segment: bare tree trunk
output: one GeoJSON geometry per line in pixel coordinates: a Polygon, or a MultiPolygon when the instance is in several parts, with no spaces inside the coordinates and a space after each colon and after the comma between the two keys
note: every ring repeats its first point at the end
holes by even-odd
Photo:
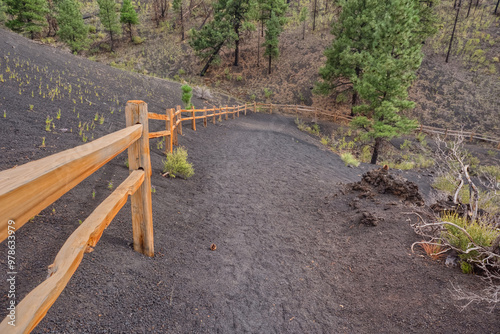
{"type": "Polygon", "coordinates": [[[237,36],[237,38],[235,41],[235,55],[234,66],[238,66],[239,56],[239,30],[240,26],[238,23],[234,28],[234,30],[237,36]]]}
{"type": "Polygon", "coordinates": [[[466,17],[467,19],[469,17],[470,11],[472,4],[472,0],[470,0],[468,10],[466,17]]]}
{"type": "Polygon", "coordinates": [[[202,70],[200,74],[200,76],[204,76],[209,67],[211,63],[214,59],[216,55],[217,55],[224,44],[224,42],[222,43],[220,43],[212,54],[208,60],[206,64],[202,70]]]}
{"type": "Polygon", "coordinates": [[[317,0],[314,0],[314,4],[313,17],[313,29],[311,30],[315,31],[316,23],[317,6],[317,0]]]}
{"type": "Polygon", "coordinates": [[[379,154],[380,146],[381,148],[382,138],[376,138],[375,141],[374,147],[371,159],[371,164],[376,164],[379,154]]]}
{"type": "Polygon", "coordinates": [[[269,61],[268,74],[271,74],[271,66],[272,58],[270,54],[269,57],[269,61]]]}
{"type": "Polygon", "coordinates": [[[449,46],[445,62],[448,63],[450,53],[452,44],[453,42],[455,32],[457,23],[460,10],[461,4],[461,0],[460,1],[458,5],[457,12],[456,16],[452,33],[450,40],[449,46]]]}
{"type": "Polygon", "coordinates": [[[257,63],[257,67],[260,67],[260,39],[261,35],[262,34],[258,33],[258,48],[257,63]]]}
{"type": "Polygon", "coordinates": [[[498,0],[496,5],[494,13],[496,14],[500,3],[500,0],[498,0]]]}
{"type": "Polygon", "coordinates": [[[306,24],[306,20],[304,20],[303,27],[303,38],[302,38],[304,41],[305,37],[306,24]]]}
{"type": "Polygon", "coordinates": [[[183,8],[182,3],[181,1],[180,8],[180,12],[181,28],[181,40],[182,42],[185,38],[184,28],[183,15],[183,8]]]}

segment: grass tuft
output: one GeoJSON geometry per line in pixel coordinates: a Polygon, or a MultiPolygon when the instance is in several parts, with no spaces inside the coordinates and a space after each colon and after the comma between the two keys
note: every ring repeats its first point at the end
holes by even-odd
{"type": "Polygon", "coordinates": [[[168,173],[168,176],[175,178],[177,176],[179,176],[186,179],[194,175],[194,171],[192,166],[187,160],[188,155],[187,150],[181,147],[174,149],[174,153],[167,153],[166,160],[163,161],[164,166],[163,171],[164,173],[168,173]]]}

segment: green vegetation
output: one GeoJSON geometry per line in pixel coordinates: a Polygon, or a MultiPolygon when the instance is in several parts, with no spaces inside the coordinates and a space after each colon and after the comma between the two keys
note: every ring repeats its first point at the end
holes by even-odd
{"type": "Polygon", "coordinates": [[[57,17],[57,21],[59,26],[59,29],[57,33],[61,40],[68,44],[72,52],[77,52],[87,47],[88,43],[87,37],[88,35],[88,29],[83,20],[81,12],[80,12],[78,3],[73,0],[62,0],[62,2],[58,5],[59,13],[57,17]]]}
{"type": "Polygon", "coordinates": [[[346,166],[351,166],[358,167],[360,163],[351,153],[347,152],[346,153],[342,153],[341,156],[342,161],[344,162],[346,166]]]}
{"type": "Polygon", "coordinates": [[[133,25],[137,25],[139,22],[138,16],[130,0],[123,0],[123,3],[120,11],[121,13],[120,17],[120,21],[121,23],[126,25],[129,33],[130,40],[137,44],[141,44],[133,41],[132,27],[133,25]]]}
{"type": "Polygon", "coordinates": [[[40,33],[45,26],[47,25],[45,16],[49,11],[46,0],[6,0],[5,3],[7,6],[7,13],[13,17],[13,19],[7,21],[5,25],[14,31],[28,33],[33,40],[36,33],[40,33]]]}
{"type": "Polygon", "coordinates": [[[461,228],[449,224],[444,224],[445,230],[442,236],[449,244],[462,251],[459,256],[463,262],[466,262],[470,265],[463,265],[462,270],[466,273],[471,273],[473,270],[473,262],[481,260],[479,251],[472,249],[476,246],[470,242],[469,235],[475,244],[485,247],[490,247],[493,241],[500,235],[500,231],[499,231],[491,225],[483,223],[479,220],[470,222],[467,218],[461,217],[456,214],[447,213],[441,217],[442,221],[448,222],[456,225],[461,228]],[[469,236],[466,235],[460,228],[466,231],[469,236]]]}
{"type": "Polygon", "coordinates": [[[119,23],[119,19],[116,11],[117,7],[115,0],[97,0],[99,7],[99,13],[98,15],[104,28],[107,30],[110,36],[111,43],[110,48],[111,51],[114,51],[114,41],[117,35],[121,34],[121,27],[119,23]]]}
{"type": "Polygon", "coordinates": [[[419,67],[422,59],[421,46],[426,37],[434,31],[426,28],[420,21],[424,14],[429,15],[425,4],[409,0],[367,1],[363,0],[341,1],[342,11],[339,18],[333,25],[332,32],[336,37],[331,46],[325,52],[327,59],[326,65],[319,70],[323,80],[316,85],[316,92],[327,94],[338,87],[351,83],[354,90],[352,101],[352,116],[358,115],[351,124],[365,131],[361,135],[361,139],[374,141],[371,163],[376,164],[382,142],[409,132],[416,128],[416,123],[399,114],[401,110],[414,108],[414,103],[407,100],[408,96],[407,90],[415,77],[415,72],[419,67]]]}
{"type": "Polygon", "coordinates": [[[193,108],[192,101],[191,103],[192,95],[192,87],[191,87],[188,85],[183,85],[182,87],[181,85],[182,94],[182,98],[181,98],[184,104],[185,109],[189,109],[193,108]]]}
{"type": "Polygon", "coordinates": [[[166,160],[163,161],[164,165],[163,172],[168,174],[168,176],[174,178],[177,176],[179,176],[186,179],[194,175],[194,171],[192,166],[187,160],[188,155],[187,151],[183,147],[179,147],[175,149],[173,153],[167,153],[166,160]]]}

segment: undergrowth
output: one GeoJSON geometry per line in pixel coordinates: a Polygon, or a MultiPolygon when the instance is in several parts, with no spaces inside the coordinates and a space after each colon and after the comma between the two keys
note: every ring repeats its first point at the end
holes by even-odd
{"type": "Polygon", "coordinates": [[[174,178],[178,176],[186,179],[194,175],[194,170],[191,164],[187,160],[188,155],[187,150],[182,147],[177,147],[179,148],[174,149],[173,153],[167,153],[166,160],[163,161],[164,166],[163,171],[164,173],[168,173],[168,176],[174,178]]]}

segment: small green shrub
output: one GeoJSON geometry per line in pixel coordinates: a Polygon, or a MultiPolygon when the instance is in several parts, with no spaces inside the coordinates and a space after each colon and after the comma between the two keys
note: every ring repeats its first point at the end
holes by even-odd
{"type": "Polygon", "coordinates": [[[461,261],[460,264],[461,269],[464,274],[473,274],[474,270],[474,266],[469,263],[465,261],[461,261]]]}
{"type": "Polygon", "coordinates": [[[133,36],[132,38],[132,42],[136,45],[142,44],[142,43],[146,40],[138,36],[133,36]]]}
{"type": "Polygon", "coordinates": [[[167,153],[166,160],[163,161],[164,166],[163,171],[164,173],[168,173],[169,176],[175,178],[177,175],[186,179],[194,175],[194,171],[192,166],[187,160],[188,154],[186,149],[179,147],[175,149],[173,153],[167,153]]]}
{"type": "Polygon", "coordinates": [[[310,131],[307,131],[314,135],[319,135],[320,133],[320,129],[318,124],[313,124],[310,131]]]}
{"type": "Polygon", "coordinates": [[[336,97],[336,102],[339,103],[343,103],[347,101],[347,96],[343,93],[339,93],[336,97]]]}
{"type": "Polygon", "coordinates": [[[181,68],[181,69],[178,70],[179,77],[181,75],[183,75],[187,72],[185,70],[181,68]]]}
{"type": "Polygon", "coordinates": [[[360,156],[361,157],[359,157],[362,162],[366,162],[366,163],[371,161],[371,155],[372,155],[370,146],[366,145],[364,146],[363,147],[360,156]]]}
{"type": "Polygon", "coordinates": [[[348,152],[346,153],[341,154],[341,158],[342,160],[345,164],[347,166],[352,165],[350,166],[358,167],[360,163],[351,153],[348,152]]]}
{"type": "MultiPolygon", "coordinates": [[[[492,225],[485,224],[478,220],[474,221],[467,221],[469,220],[454,213],[446,213],[442,215],[442,220],[459,226],[467,232],[475,243],[484,247],[490,247],[493,241],[497,238],[500,233],[500,231],[496,230],[492,225]]],[[[479,258],[480,254],[475,250],[469,250],[474,247],[475,247],[463,231],[454,226],[445,223],[445,231],[442,236],[444,238],[453,246],[464,252],[458,255],[464,261],[470,262],[476,260],[482,260],[479,258]]]]}
{"type": "Polygon", "coordinates": [[[273,93],[272,91],[266,88],[262,89],[264,90],[264,95],[266,99],[270,98],[270,97],[273,93]]]}
{"type": "Polygon", "coordinates": [[[328,146],[330,141],[328,137],[324,136],[323,136],[320,141],[321,141],[322,144],[326,146],[328,146]]]}

